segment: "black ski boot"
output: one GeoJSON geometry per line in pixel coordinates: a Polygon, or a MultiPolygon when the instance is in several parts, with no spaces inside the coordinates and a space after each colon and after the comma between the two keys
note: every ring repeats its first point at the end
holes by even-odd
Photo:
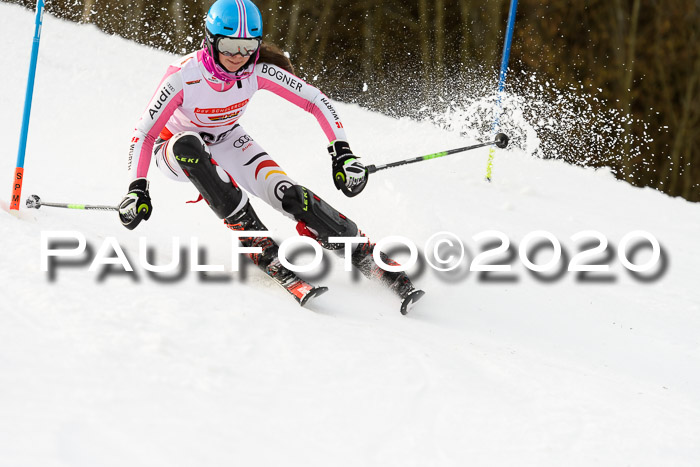
{"type": "MultiPolygon", "coordinates": [[[[274,240],[269,237],[241,237],[240,242],[245,247],[258,247],[262,248],[262,253],[256,254],[252,253],[248,255],[257,266],[282,287],[295,297],[300,305],[304,306],[310,298],[320,295],[328,291],[328,287],[316,287],[301,279],[293,272],[283,266],[278,257],[278,246],[274,240]]],[[[267,230],[258,217],[249,202],[240,211],[224,220],[227,227],[235,231],[258,231],[267,230]]]]}
{"type": "MultiPolygon", "coordinates": [[[[352,264],[367,278],[380,281],[389,288],[401,298],[402,302],[400,311],[404,316],[408,313],[414,304],[426,293],[414,287],[408,275],[404,272],[396,272],[386,271],[378,266],[374,260],[373,253],[376,244],[369,242],[367,243],[359,244],[352,256],[352,264]]],[[[397,262],[389,258],[384,252],[380,252],[380,257],[385,264],[392,266],[399,266],[397,262]]],[[[358,232],[359,236],[366,237],[362,232],[358,232]]]]}

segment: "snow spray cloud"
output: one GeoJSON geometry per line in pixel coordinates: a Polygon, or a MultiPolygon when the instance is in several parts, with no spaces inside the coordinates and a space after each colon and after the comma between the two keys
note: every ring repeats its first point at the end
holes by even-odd
{"type": "Polygon", "coordinates": [[[569,163],[582,166],[609,166],[617,176],[626,175],[621,172],[632,166],[631,161],[643,166],[643,152],[653,140],[648,123],[631,117],[595,95],[603,91],[579,84],[559,88],[559,84],[541,78],[535,73],[522,72],[509,74],[506,90],[499,98],[495,86],[497,75],[484,69],[474,69],[466,73],[451,73],[442,83],[433,85],[431,92],[421,91],[419,80],[408,77],[406,87],[412,90],[396,97],[397,104],[389,114],[396,117],[405,116],[431,122],[448,131],[453,131],[470,140],[482,141],[494,133],[493,124],[498,119],[498,130],[510,136],[510,148],[517,148],[532,156],[548,159],[561,159],[569,163]],[[641,129],[641,136],[634,134],[632,128],[641,129]]]}

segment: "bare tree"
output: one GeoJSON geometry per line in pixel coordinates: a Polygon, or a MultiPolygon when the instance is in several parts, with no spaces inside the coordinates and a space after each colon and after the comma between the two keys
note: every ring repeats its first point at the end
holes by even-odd
{"type": "Polygon", "coordinates": [[[302,8],[302,0],[294,0],[289,7],[290,15],[288,21],[287,34],[284,42],[285,44],[285,48],[291,52],[296,53],[297,49],[297,43],[299,24],[299,18],[302,8]]]}
{"type": "Polygon", "coordinates": [[[80,21],[82,23],[89,23],[91,19],[92,14],[94,5],[95,4],[95,0],[85,0],[83,6],[82,13],[80,21]]]}

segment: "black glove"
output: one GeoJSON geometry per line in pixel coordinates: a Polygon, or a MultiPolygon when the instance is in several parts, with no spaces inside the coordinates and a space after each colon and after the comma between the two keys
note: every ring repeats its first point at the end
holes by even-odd
{"type": "Polygon", "coordinates": [[[365,167],[351,151],[347,142],[338,140],[333,142],[328,148],[332,158],[332,170],[334,182],[337,189],[342,191],[346,196],[351,197],[358,195],[365,188],[368,178],[368,173],[365,167]]]}
{"type": "Polygon", "coordinates": [[[138,178],[131,183],[129,187],[129,193],[124,197],[119,206],[119,216],[122,224],[128,229],[132,230],[143,220],[148,220],[152,212],[152,206],[150,197],[148,191],[148,181],[144,178],[138,178]]]}

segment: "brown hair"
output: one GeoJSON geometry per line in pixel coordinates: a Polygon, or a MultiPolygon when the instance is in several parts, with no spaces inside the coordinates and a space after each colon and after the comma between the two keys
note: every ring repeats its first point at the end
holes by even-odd
{"type": "Polygon", "coordinates": [[[260,52],[258,62],[261,63],[267,63],[279,67],[292,74],[294,74],[294,68],[290,60],[282,51],[278,46],[270,43],[263,42],[260,47],[260,52]]]}

